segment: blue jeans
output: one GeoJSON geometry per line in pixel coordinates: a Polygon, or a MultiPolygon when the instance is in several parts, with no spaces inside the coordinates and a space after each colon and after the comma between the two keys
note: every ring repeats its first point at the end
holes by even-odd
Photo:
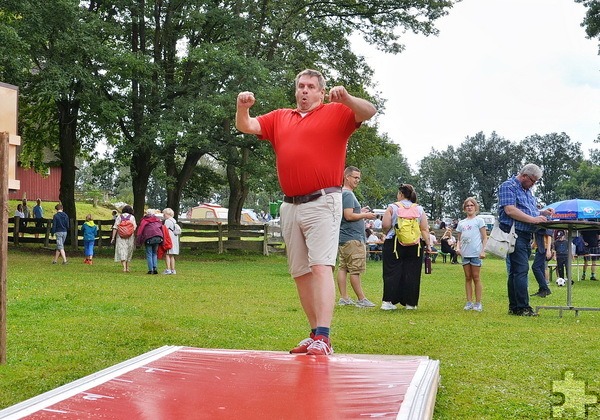
{"type": "Polygon", "coordinates": [[[546,251],[543,247],[543,241],[544,235],[536,234],[536,244],[538,244],[538,248],[535,254],[533,263],[531,267],[532,271],[537,282],[538,283],[539,291],[549,291],[549,288],[546,282],[545,270],[546,266],[546,251]],[[540,243],[542,244],[542,248],[540,250],[540,243]]]}
{"type": "Polygon", "coordinates": [[[148,267],[148,271],[153,271],[157,270],[157,253],[159,244],[155,244],[151,245],[146,244],[145,246],[146,254],[146,258],[148,267]]]}
{"type": "Polygon", "coordinates": [[[518,237],[516,241],[514,252],[508,255],[507,259],[508,279],[507,285],[509,302],[509,309],[515,312],[529,307],[528,283],[529,257],[531,253],[531,244],[532,234],[529,232],[517,231],[518,237]]]}

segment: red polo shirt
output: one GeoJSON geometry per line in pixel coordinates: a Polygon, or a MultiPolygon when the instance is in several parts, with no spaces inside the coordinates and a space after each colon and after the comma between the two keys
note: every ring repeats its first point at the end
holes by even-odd
{"type": "Polygon", "coordinates": [[[298,111],[291,109],[279,109],[257,117],[263,135],[258,137],[270,141],[275,151],[278,176],[281,188],[286,196],[306,195],[319,189],[342,185],[347,143],[350,136],[361,124],[356,122],[354,112],[345,105],[338,103],[329,103],[321,105],[303,117],[298,111]]]}

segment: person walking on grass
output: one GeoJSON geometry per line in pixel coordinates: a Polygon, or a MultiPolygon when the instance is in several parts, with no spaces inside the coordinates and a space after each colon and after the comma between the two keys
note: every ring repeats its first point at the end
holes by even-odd
{"type": "Polygon", "coordinates": [[[147,275],[148,274],[158,275],[158,248],[164,239],[164,234],[162,228],[162,222],[156,215],[154,209],[148,209],[145,216],[142,219],[138,228],[136,238],[136,242],[138,246],[145,244],[146,258],[148,269],[147,275]]]}
{"type": "Polygon", "coordinates": [[[341,297],[338,302],[339,306],[354,305],[361,307],[372,307],[376,305],[366,298],[362,288],[360,276],[366,271],[365,220],[373,220],[376,215],[367,208],[362,208],[353,192],[357,187],[361,178],[361,171],[357,168],[349,165],[344,172],[344,182],[342,190],[342,207],[343,211],[340,228],[339,243],[339,264],[337,276],[337,282],[341,297]],[[347,289],[347,278],[349,274],[350,283],[357,297],[356,303],[349,297],[347,289]]]}
{"type": "Polygon", "coordinates": [[[94,244],[98,231],[98,226],[94,222],[91,214],[86,215],[86,221],[82,225],[81,232],[82,232],[84,248],[84,256],[85,254],[84,264],[93,265],[94,248],[94,244]]]}
{"type": "Polygon", "coordinates": [[[134,212],[133,208],[129,205],[125,205],[122,209],[120,214],[115,219],[112,231],[111,243],[115,245],[115,251],[114,262],[121,262],[123,268],[123,272],[130,273],[130,264],[135,246],[135,237],[134,233],[137,228],[136,220],[133,214],[134,212]]]}
{"type": "Polygon", "coordinates": [[[458,234],[457,246],[456,253],[461,256],[461,261],[465,276],[465,289],[467,302],[464,307],[464,310],[482,311],[482,286],[480,276],[482,261],[485,257],[485,247],[487,240],[486,225],[484,220],[477,216],[479,209],[479,205],[474,197],[468,197],[463,204],[463,209],[468,216],[459,222],[456,229],[458,234]],[[475,292],[475,300],[473,300],[473,292],[475,292]]]}
{"type": "Polygon", "coordinates": [[[62,257],[62,265],[67,264],[67,259],[64,247],[68,231],[70,227],[70,223],[68,215],[64,213],[62,204],[58,203],[55,207],[56,212],[53,218],[51,232],[56,238],[56,247],[55,256],[52,263],[57,265],[58,258],[62,257]]]}
{"type": "Polygon", "coordinates": [[[274,149],[279,183],[285,196],[280,210],[282,233],[287,249],[289,270],[295,281],[300,301],[310,326],[310,335],[289,352],[317,355],[326,355],[334,353],[329,337],[335,304],[335,285],[332,268],[335,267],[342,209],[341,186],[345,164],[346,149],[349,137],[362,123],[375,115],[376,109],[370,102],[349,94],[344,86],[335,86],[329,90],[329,103],[325,103],[326,87],[324,76],[318,71],[307,69],[297,75],[295,81],[296,109],[279,109],[254,118],[250,116],[249,110],[256,102],[253,92],[239,92],[237,99],[236,128],[243,133],[256,135],[270,142],[274,149]]]}

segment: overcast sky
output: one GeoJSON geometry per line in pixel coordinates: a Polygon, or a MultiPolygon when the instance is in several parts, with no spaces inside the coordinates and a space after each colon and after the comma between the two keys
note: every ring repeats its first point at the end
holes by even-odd
{"type": "Polygon", "coordinates": [[[567,133],[573,141],[580,142],[584,151],[596,146],[593,142],[600,133],[600,57],[598,53],[598,40],[588,40],[581,25],[586,9],[572,0],[464,0],[436,23],[440,33],[438,37],[408,34],[404,39],[406,50],[397,56],[380,53],[368,47],[358,47],[376,73],[377,90],[387,99],[385,114],[378,117],[381,129],[399,144],[412,167],[433,149],[444,150],[450,145],[458,146],[468,136],[473,136],[480,131],[489,136],[493,131],[508,140],[519,141],[532,134],[567,133]]]}

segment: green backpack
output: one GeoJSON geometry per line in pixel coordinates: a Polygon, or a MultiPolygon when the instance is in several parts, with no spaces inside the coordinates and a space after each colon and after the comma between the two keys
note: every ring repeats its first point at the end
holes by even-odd
{"type": "Polygon", "coordinates": [[[394,228],[396,239],[394,243],[394,252],[397,258],[396,243],[398,243],[402,246],[412,246],[420,243],[421,235],[421,231],[420,227],[418,205],[414,203],[407,207],[399,202],[395,203],[398,208],[397,213],[397,220],[394,228]]]}

